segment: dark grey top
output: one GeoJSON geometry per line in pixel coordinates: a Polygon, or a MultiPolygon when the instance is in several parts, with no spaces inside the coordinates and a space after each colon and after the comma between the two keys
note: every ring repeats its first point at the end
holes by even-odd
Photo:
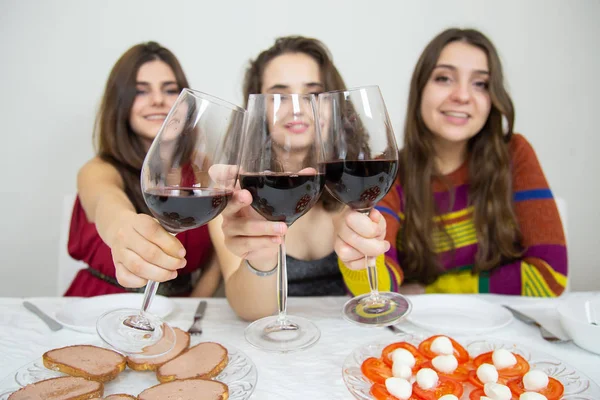
{"type": "Polygon", "coordinates": [[[288,255],[286,258],[287,263],[288,285],[288,296],[342,296],[348,294],[340,271],[338,265],[336,253],[332,252],[331,254],[321,259],[309,261],[299,260],[288,255]]]}

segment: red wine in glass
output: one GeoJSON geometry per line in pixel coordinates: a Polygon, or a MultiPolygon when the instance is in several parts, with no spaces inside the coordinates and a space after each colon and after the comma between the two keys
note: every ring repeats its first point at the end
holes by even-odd
{"type": "Polygon", "coordinates": [[[312,174],[266,173],[256,173],[252,174],[240,174],[240,185],[242,189],[246,189],[251,193],[253,198],[252,207],[268,220],[285,222],[289,226],[308,211],[318,200],[323,189],[325,181],[323,174],[312,174]]]}
{"type": "Polygon", "coordinates": [[[378,201],[382,199],[389,190],[395,179],[398,166],[398,160],[341,160],[325,163],[326,187],[329,192],[335,197],[353,209],[359,211],[372,209],[378,201]]]}
{"type": "Polygon", "coordinates": [[[160,188],[150,188],[143,192],[144,198],[151,212],[168,231],[175,233],[199,227],[207,223],[221,213],[225,208],[233,193],[233,190],[222,189],[169,186],[160,188]]]}

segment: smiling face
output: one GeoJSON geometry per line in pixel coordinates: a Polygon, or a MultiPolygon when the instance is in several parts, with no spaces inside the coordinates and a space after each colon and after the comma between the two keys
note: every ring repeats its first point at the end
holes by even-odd
{"type": "Polygon", "coordinates": [[[159,60],[155,60],[143,64],[138,71],[136,79],[136,96],[132,106],[129,122],[132,129],[148,146],[156,136],[168,113],[178,96],[181,89],[177,83],[175,75],[172,69],[164,62],[159,60]]]}
{"type": "Polygon", "coordinates": [[[489,71],[488,60],[484,51],[477,47],[461,41],[456,41],[445,46],[428,81],[423,90],[420,111],[424,122],[428,129],[434,134],[436,145],[444,145],[448,144],[466,146],[468,140],[476,135],[484,126],[490,113],[491,107],[490,95],[488,89],[489,71]]]}
{"type": "Polygon", "coordinates": [[[314,142],[314,117],[311,103],[308,97],[294,96],[286,96],[293,94],[317,94],[323,91],[324,86],[322,82],[320,67],[313,58],[303,53],[287,53],[276,57],[267,64],[263,72],[261,94],[280,94],[284,96],[274,96],[268,99],[268,120],[273,138],[280,146],[299,151],[308,149],[314,142]]]}

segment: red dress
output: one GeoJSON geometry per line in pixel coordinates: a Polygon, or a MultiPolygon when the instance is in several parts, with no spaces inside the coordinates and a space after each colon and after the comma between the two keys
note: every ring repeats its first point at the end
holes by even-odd
{"type": "MultiPolygon", "coordinates": [[[[74,206],[71,221],[68,245],[68,252],[74,259],[84,261],[90,267],[79,271],[64,296],[79,296],[86,297],[130,291],[143,291],[144,287],[139,290],[125,289],[116,283],[115,268],[112,258],[111,250],[103,241],[97,232],[95,224],[88,221],[79,199],[77,196],[74,206]]],[[[207,225],[198,228],[182,232],[176,236],[185,247],[187,264],[183,269],[179,270],[178,279],[159,285],[159,293],[166,295],[181,296],[188,296],[193,288],[194,280],[192,275],[195,271],[199,272],[208,262],[213,250],[207,225]]],[[[193,274],[194,278],[198,278],[198,274],[193,274]]]]}

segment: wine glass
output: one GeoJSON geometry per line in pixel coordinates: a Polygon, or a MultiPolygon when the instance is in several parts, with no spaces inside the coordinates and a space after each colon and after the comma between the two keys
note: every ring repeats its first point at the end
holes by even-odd
{"type": "MultiPolygon", "coordinates": [[[[326,188],[334,197],[354,210],[368,215],[377,202],[387,194],[395,180],[398,166],[398,151],[395,138],[383,98],[377,85],[330,92],[319,94],[319,109],[326,160],[326,188]]],[[[405,297],[397,293],[378,291],[377,270],[374,259],[365,256],[370,293],[351,298],[343,307],[343,316],[349,321],[364,325],[383,326],[394,324],[410,312],[411,304],[405,297]]]]}
{"type": "MultiPolygon", "coordinates": [[[[183,89],[170,111],[144,159],[141,174],[141,190],[147,207],[163,228],[173,235],[203,226],[222,212],[232,195],[239,167],[240,137],[245,111],[239,107],[207,94],[189,89],[183,89]]],[[[173,329],[159,318],[147,312],[158,288],[159,282],[148,281],[140,310],[124,308],[110,311],[102,315],[97,322],[97,332],[104,342],[121,352],[137,357],[157,357],[171,350],[175,344],[175,335],[173,329]]]]}
{"type": "MultiPolygon", "coordinates": [[[[252,207],[267,220],[284,222],[289,226],[308,211],[318,200],[324,188],[323,153],[317,114],[316,99],[315,95],[287,94],[254,94],[249,96],[246,118],[244,124],[244,152],[241,160],[239,180],[242,189],[247,189],[252,195],[252,207]]],[[[277,287],[278,315],[266,317],[256,321],[247,327],[245,336],[249,343],[256,347],[267,351],[288,352],[306,348],[316,343],[321,333],[314,323],[304,318],[287,315],[287,275],[285,237],[279,247],[277,270],[277,287]]]]}

